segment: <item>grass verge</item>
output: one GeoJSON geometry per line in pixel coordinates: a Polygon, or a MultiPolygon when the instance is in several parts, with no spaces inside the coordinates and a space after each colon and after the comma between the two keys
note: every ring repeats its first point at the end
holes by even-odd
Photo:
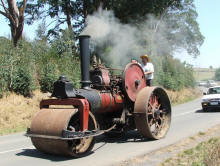
{"type": "Polygon", "coordinates": [[[220,138],[212,138],[208,140],[209,141],[199,143],[196,147],[186,150],[182,152],[176,156],[172,158],[167,159],[164,163],[161,164],[161,166],[204,166],[219,166],[220,164],[220,138]]]}
{"type": "Polygon", "coordinates": [[[0,135],[2,135],[17,132],[25,131],[28,125],[29,126],[30,125],[30,121],[33,117],[36,112],[39,111],[39,105],[40,101],[44,98],[47,98],[48,94],[44,94],[39,91],[35,91],[33,97],[31,98],[24,98],[23,96],[14,94],[14,93],[7,96],[5,96],[1,99],[0,100],[0,135]]]}
{"type": "Polygon", "coordinates": [[[119,162],[117,166],[220,166],[220,124],[219,124],[205,131],[201,131],[194,135],[187,138],[183,139],[176,143],[168,146],[162,147],[152,152],[140,155],[125,161],[119,162]]]}
{"type": "Polygon", "coordinates": [[[201,96],[202,96],[202,94],[201,90],[197,88],[194,89],[190,88],[186,88],[188,89],[184,89],[180,91],[173,91],[167,90],[167,92],[173,106],[184,103],[191,101],[201,96]]]}

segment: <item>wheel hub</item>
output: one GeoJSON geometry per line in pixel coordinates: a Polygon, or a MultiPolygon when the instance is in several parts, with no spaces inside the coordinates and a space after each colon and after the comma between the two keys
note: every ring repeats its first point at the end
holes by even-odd
{"type": "Polygon", "coordinates": [[[158,120],[159,118],[160,120],[160,117],[161,113],[159,109],[155,109],[154,112],[154,118],[158,120]]]}

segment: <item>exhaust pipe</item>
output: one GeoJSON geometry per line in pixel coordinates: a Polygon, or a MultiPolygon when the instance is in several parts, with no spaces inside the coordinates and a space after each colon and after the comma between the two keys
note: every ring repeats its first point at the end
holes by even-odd
{"type": "Polygon", "coordinates": [[[91,82],[90,79],[90,53],[89,46],[90,36],[86,35],[81,35],[80,37],[79,35],[80,52],[81,68],[81,88],[85,89],[89,89],[90,87],[91,82]]]}

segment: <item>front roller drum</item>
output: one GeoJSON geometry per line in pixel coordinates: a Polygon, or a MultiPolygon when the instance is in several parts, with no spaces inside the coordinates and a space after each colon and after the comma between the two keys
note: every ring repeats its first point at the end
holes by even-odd
{"type": "Polygon", "coordinates": [[[136,98],[134,110],[135,121],[136,127],[139,131],[145,138],[154,139],[160,139],[164,137],[167,133],[170,127],[171,119],[171,106],[169,98],[167,94],[163,88],[159,87],[144,87],[138,94],[136,98]]]}
{"type": "MultiPolygon", "coordinates": [[[[80,131],[80,114],[78,110],[70,109],[42,109],[34,118],[31,124],[30,130],[30,134],[36,134],[46,136],[41,138],[31,137],[31,140],[34,146],[40,151],[46,153],[59,155],[66,156],[81,157],[87,155],[92,149],[94,145],[95,141],[93,137],[78,139],[70,140],[54,139],[50,139],[50,136],[55,137],[62,137],[62,130],[76,131],[80,131]]],[[[90,112],[89,119],[89,125],[88,129],[93,130],[97,129],[97,125],[94,117],[90,112]]]]}

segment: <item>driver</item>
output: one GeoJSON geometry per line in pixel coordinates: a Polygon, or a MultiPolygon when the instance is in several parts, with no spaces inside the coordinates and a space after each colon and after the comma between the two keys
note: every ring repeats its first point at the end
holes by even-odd
{"type": "Polygon", "coordinates": [[[143,69],[146,79],[146,85],[148,86],[152,86],[153,81],[154,77],[154,67],[152,63],[151,64],[150,59],[148,55],[146,54],[144,54],[139,57],[142,59],[142,63],[141,65],[143,69]]]}

